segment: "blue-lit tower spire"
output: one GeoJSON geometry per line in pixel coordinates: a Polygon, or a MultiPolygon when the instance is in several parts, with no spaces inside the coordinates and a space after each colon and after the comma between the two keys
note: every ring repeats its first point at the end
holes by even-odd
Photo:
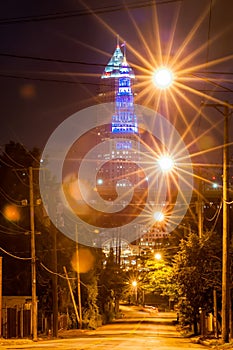
{"type": "Polygon", "coordinates": [[[124,56],[122,61],[119,66],[117,77],[116,91],[115,100],[115,113],[112,117],[112,133],[129,134],[134,134],[138,132],[137,118],[134,111],[134,98],[133,96],[131,80],[136,78],[132,69],[129,65],[126,60],[126,55],[124,49],[124,56]]]}
{"type": "Polygon", "coordinates": [[[116,189],[125,191],[136,186],[138,190],[141,185],[137,185],[140,183],[140,173],[137,169],[137,165],[140,159],[140,145],[138,131],[138,124],[137,117],[135,113],[133,83],[135,76],[133,71],[126,59],[126,49],[124,44],[124,51],[123,53],[117,40],[117,46],[101,77],[103,82],[102,99],[106,102],[110,102],[114,104],[114,111],[108,124],[98,130],[98,135],[107,143],[103,145],[104,151],[98,155],[98,159],[99,163],[104,165],[99,166],[98,180],[101,180],[101,185],[97,185],[98,190],[105,199],[110,201],[114,200],[116,193],[116,189]]]}
{"type": "Polygon", "coordinates": [[[105,89],[103,89],[102,94],[104,96],[103,100],[107,102],[115,102],[115,112],[112,118],[112,133],[129,134],[136,134],[138,131],[138,127],[137,118],[134,112],[134,98],[132,88],[132,81],[136,78],[132,69],[129,65],[126,59],[126,46],[125,42],[122,46],[124,47],[124,52],[123,54],[119,45],[119,38],[117,38],[117,44],[116,48],[103,73],[101,77],[104,81],[105,89]]]}
{"type": "Polygon", "coordinates": [[[117,40],[117,45],[115,50],[112,56],[104,70],[103,75],[102,73],[101,79],[114,79],[119,77],[119,70],[124,59],[124,56],[120,48],[119,44],[119,40],[117,40]]]}

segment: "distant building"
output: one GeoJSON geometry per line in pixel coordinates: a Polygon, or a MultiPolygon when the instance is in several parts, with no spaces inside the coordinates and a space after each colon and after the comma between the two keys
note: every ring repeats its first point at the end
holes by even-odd
{"type": "MultiPolygon", "coordinates": [[[[99,95],[101,102],[113,103],[113,114],[109,124],[98,127],[97,133],[102,143],[107,140],[105,150],[98,155],[97,188],[98,192],[105,201],[113,202],[117,197],[118,193],[127,193],[128,190],[132,189],[138,198],[138,202],[146,195],[147,187],[147,180],[142,180],[144,175],[138,166],[142,156],[140,150],[140,133],[138,117],[135,112],[134,97],[134,86],[135,74],[126,59],[126,47],[123,43],[123,53],[118,41],[116,48],[101,77],[101,91],[99,95]]],[[[135,238],[140,234],[141,240],[136,238],[133,245],[153,245],[154,240],[163,237],[167,237],[167,233],[157,228],[148,232],[144,227],[144,234],[142,225],[135,226],[135,238]]],[[[124,251],[123,246],[115,253],[124,255],[124,251]]],[[[124,200],[117,205],[124,207],[124,200]]],[[[117,246],[118,243],[112,241],[112,246],[117,246]]],[[[137,215],[136,207],[137,201],[135,201],[135,215],[137,215]]],[[[120,234],[116,232],[116,238],[120,234]]],[[[145,150],[143,155],[145,157],[145,150]]]]}

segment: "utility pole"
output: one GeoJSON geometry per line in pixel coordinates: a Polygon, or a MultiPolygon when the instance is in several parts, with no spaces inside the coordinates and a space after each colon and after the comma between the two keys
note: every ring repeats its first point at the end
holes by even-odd
{"type": "Polygon", "coordinates": [[[202,185],[202,181],[200,173],[199,172],[198,182],[198,186],[197,203],[197,209],[198,227],[198,231],[199,237],[200,239],[203,235],[203,205],[202,194],[203,190],[202,185]]]}
{"type": "Polygon", "coordinates": [[[0,338],[2,338],[2,256],[0,256],[0,338]]]}
{"type": "Polygon", "coordinates": [[[52,285],[53,303],[53,335],[56,339],[58,335],[58,299],[57,280],[57,228],[52,224],[53,245],[52,260],[53,267],[53,271],[55,272],[52,276],[52,285]]]}
{"type": "Polygon", "coordinates": [[[222,276],[222,340],[225,342],[229,342],[230,325],[229,321],[230,295],[230,280],[229,267],[230,269],[229,260],[229,204],[228,206],[229,198],[229,151],[228,142],[229,144],[228,135],[228,127],[229,113],[229,109],[226,104],[224,107],[224,137],[223,160],[223,239],[223,248],[222,276]]]}
{"type": "Polygon", "coordinates": [[[34,212],[34,202],[33,181],[33,168],[29,166],[29,180],[30,202],[30,220],[31,242],[31,276],[32,282],[31,280],[32,286],[32,331],[33,341],[37,341],[38,340],[37,335],[37,306],[36,285],[36,265],[35,244],[35,233],[34,212]]]}
{"type": "Polygon", "coordinates": [[[80,271],[79,256],[78,239],[78,227],[76,223],[76,258],[77,276],[77,288],[78,300],[79,318],[79,328],[82,329],[82,312],[81,295],[81,289],[80,282],[81,284],[80,277],[80,271]]]}
{"type": "Polygon", "coordinates": [[[223,221],[222,225],[223,229],[222,242],[222,339],[224,343],[229,343],[230,323],[230,315],[229,311],[230,307],[230,277],[229,268],[230,270],[229,261],[229,242],[230,244],[229,235],[229,205],[228,207],[229,199],[229,148],[228,125],[230,112],[228,107],[233,108],[233,106],[226,102],[216,104],[202,103],[202,106],[214,107],[218,111],[224,116],[224,129],[223,152],[223,221]]]}

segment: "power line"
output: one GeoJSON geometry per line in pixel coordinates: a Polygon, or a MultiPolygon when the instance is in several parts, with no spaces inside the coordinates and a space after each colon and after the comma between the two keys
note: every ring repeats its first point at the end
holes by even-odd
{"type": "Polygon", "coordinates": [[[1,247],[0,246],[0,250],[4,252],[6,254],[16,259],[23,260],[32,260],[31,256],[30,258],[25,258],[17,256],[7,251],[1,247]]]}
{"type": "MultiPolygon", "coordinates": [[[[6,78],[19,79],[34,81],[44,82],[55,83],[69,84],[74,85],[87,85],[99,87],[104,84],[99,83],[85,82],[76,81],[66,80],[56,79],[42,78],[30,77],[21,75],[1,74],[0,73],[0,77],[6,78]]],[[[215,83],[209,80],[208,81],[209,83],[216,86],[220,87],[224,90],[208,89],[196,89],[197,91],[204,92],[233,92],[233,90],[220,84],[215,83]]]]}
{"type": "Polygon", "coordinates": [[[10,78],[17,79],[29,80],[45,82],[60,83],[66,83],[75,85],[79,84],[80,85],[85,85],[100,86],[100,84],[98,83],[85,82],[66,80],[54,79],[38,78],[25,76],[6,74],[0,74],[0,77],[10,78]]]}
{"type": "Polygon", "coordinates": [[[78,61],[61,59],[48,58],[44,57],[29,56],[25,55],[21,55],[5,53],[0,53],[0,56],[5,57],[18,58],[23,59],[27,59],[40,61],[47,62],[62,63],[75,64],[91,66],[100,66],[105,67],[106,65],[107,64],[94,63],[90,63],[82,61],[78,61]]]}
{"type": "MultiPolygon", "coordinates": [[[[66,279],[71,280],[77,280],[77,277],[68,277],[68,278],[62,274],[58,273],[53,271],[47,267],[41,262],[40,261],[40,265],[48,272],[53,275],[55,275],[59,277],[68,280],[66,279]]],[[[84,283],[81,281],[80,282],[81,284],[87,288],[89,287],[84,283]]]]}
{"type": "Polygon", "coordinates": [[[16,205],[18,207],[23,207],[22,202],[20,200],[16,200],[13,198],[7,193],[6,193],[4,189],[0,186],[0,193],[3,197],[4,198],[10,203],[16,205]]]}
{"type": "MultiPolygon", "coordinates": [[[[4,151],[3,154],[5,156],[12,162],[16,165],[23,168],[23,165],[19,163],[8,154],[8,152],[4,151]]],[[[2,159],[3,158],[0,158],[0,162],[2,159]]]]}
{"type": "Polygon", "coordinates": [[[74,11],[68,11],[42,15],[36,16],[32,16],[16,17],[5,19],[0,19],[0,25],[8,24],[23,23],[33,22],[48,21],[61,19],[68,18],[97,14],[102,14],[112,12],[122,11],[126,11],[130,9],[144,8],[148,7],[161,5],[165,4],[174,3],[182,1],[183,0],[171,0],[157,1],[152,0],[148,1],[143,1],[140,3],[136,2],[136,3],[127,4],[127,6],[123,5],[114,5],[105,7],[93,8],[95,9],[87,8],[82,10],[74,11]]]}
{"type": "MultiPolygon", "coordinates": [[[[106,67],[106,64],[102,63],[98,63],[90,62],[80,61],[65,59],[60,59],[48,57],[42,57],[26,55],[6,53],[0,53],[0,56],[5,57],[18,58],[20,59],[33,60],[45,62],[64,63],[71,64],[84,65],[89,66],[106,67]]],[[[192,74],[194,75],[198,74],[211,75],[233,75],[233,72],[225,71],[198,71],[192,74]]]]}
{"type": "Polygon", "coordinates": [[[206,74],[221,75],[233,75],[233,72],[221,71],[197,71],[199,72],[195,72],[195,74],[202,74],[206,75],[206,74]]]}

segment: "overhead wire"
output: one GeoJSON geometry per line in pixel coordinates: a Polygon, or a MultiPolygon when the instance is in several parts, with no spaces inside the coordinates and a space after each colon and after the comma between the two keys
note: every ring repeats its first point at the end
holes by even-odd
{"type": "Polygon", "coordinates": [[[95,63],[91,62],[79,61],[64,59],[58,59],[46,57],[39,57],[27,55],[21,55],[5,53],[0,53],[0,56],[3,57],[7,57],[23,59],[28,60],[33,60],[45,62],[62,63],[84,65],[91,66],[95,66],[100,67],[98,66],[105,67],[106,65],[107,64],[95,63]]]}
{"type": "MultiPolygon", "coordinates": [[[[99,83],[92,82],[72,80],[47,78],[28,76],[24,74],[17,74],[0,73],[0,77],[7,78],[18,79],[38,81],[44,82],[59,83],[85,85],[97,86],[98,87],[103,84],[99,83]]],[[[80,61],[70,60],[58,59],[45,57],[41,57],[22,55],[9,54],[5,53],[0,53],[0,56],[4,56],[9,57],[20,59],[33,60],[45,62],[63,63],[68,64],[72,64],[92,66],[97,66],[102,67],[106,66],[105,64],[80,61]]],[[[192,75],[197,78],[224,90],[218,90],[218,92],[233,92],[233,90],[208,78],[200,77],[199,74],[204,74],[204,72],[198,72],[193,73],[192,75]]],[[[214,72],[210,71],[212,72],[207,72],[207,74],[224,74],[227,72],[214,72]]],[[[233,83],[233,82],[228,79],[224,80],[222,78],[220,82],[233,83]]],[[[233,72],[228,72],[228,75],[233,75],[233,72]]],[[[204,87],[203,89],[198,91],[205,91],[204,87]]],[[[207,89],[210,91],[217,91],[215,90],[207,89]]]]}
{"type": "Polygon", "coordinates": [[[0,225],[0,232],[5,235],[14,236],[24,235],[25,234],[25,230],[24,232],[20,231],[13,230],[10,228],[3,225],[0,225]]]}
{"type": "Polygon", "coordinates": [[[32,260],[32,259],[30,256],[29,258],[21,257],[15,255],[7,251],[1,247],[0,246],[0,250],[4,252],[6,254],[16,259],[21,260],[32,260]]]}
{"type": "MultiPolygon", "coordinates": [[[[88,85],[100,87],[101,83],[85,82],[75,81],[58,79],[38,78],[25,76],[21,75],[17,75],[3,74],[0,73],[0,77],[7,78],[20,79],[34,81],[46,82],[55,83],[62,83],[74,85],[88,85]]],[[[218,84],[223,90],[200,89],[196,89],[197,91],[204,92],[220,92],[224,93],[233,92],[233,90],[222,85],[218,84]]],[[[209,81],[212,85],[217,85],[210,81],[209,81]]]]}
{"type": "MultiPolygon", "coordinates": [[[[41,262],[40,263],[40,264],[45,270],[51,274],[55,275],[63,279],[68,280],[66,279],[71,280],[77,280],[77,277],[68,277],[68,278],[64,275],[53,271],[47,267],[41,262]]],[[[81,284],[87,288],[89,287],[84,283],[85,282],[80,281],[81,284]]]]}
{"type": "Polygon", "coordinates": [[[213,218],[209,218],[205,217],[206,220],[210,222],[214,220],[218,214],[222,207],[222,203],[221,201],[219,208],[216,209],[216,211],[212,217],[213,218]]]}
{"type": "Polygon", "coordinates": [[[15,205],[19,207],[22,207],[23,206],[20,200],[16,200],[10,196],[10,195],[6,193],[2,187],[0,185],[0,193],[2,196],[4,198],[10,203],[15,205]]]}
{"type": "Polygon", "coordinates": [[[10,168],[14,168],[12,167],[14,166],[8,163],[4,160],[1,158],[1,155],[0,158],[0,163],[2,163],[8,167],[10,168]]]}
{"type": "Polygon", "coordinates": [[[218,221],[219,217],[222,207],[222,201],[218,209],[217,215],[215,217],[215,221],[210,231],[211,234],[213,234],[215,228],[218,221]]]}
{"type": "Polygon", "coordinates": [[[98,83],[85,82],[66,80],[56,79],[52,79],[40,78],[30,77],[21,75],[4,74],[0,73],[0,77],[3,77],[17,79],[29,80],[45,82],[64,83],[72,84],[86,85],[100,86],[100,84],[98,83]]]}
{"type": "Polygon", "coordinates": [[[14,159],[5,151],[3,151],[3,155],[4,155],[12,162],[19,167],[23,168],[24,166],[23,165],[19,163],[14,159]]]}
{"type": "Polygon", "coordinates": [[[15,174],[16,174],[16,176],[23,185],[27,187],[30,187],[29,184],[25,183],[21,178],[18,173],[18,170],[17,169],[13,169],[15,174]]]}
{"type": "MultiPolygon", "coordinates": [[[[49,14],[33,16],[25,16],[9,18],[6,19],[2,18],[0,20],[0,25],[20,23],[47,21],[62,19],[90,15],[94,14],[102,14],[112,12],[121,11],[121,10],[125,11],[131,9],[150,7],[155,5],[155,0],[150,0],[148,1],[142,1],[141,3],[137,2],[129,4],[127,4],[127,8],[125,5],[117,5],[107,6],[96,8],[90,9],[88,8],[79,10],[67,11],[60,12],[49,14]]],[[[156,6],[183,1],[184,0],[163,0],[161,1],[156,1],[156,6]]]]}
{"type": "MultiPolygon", "coordinates": [[[[0,57],[7,57],[23,59],[28,60],[34,60],[44,62],[62,63],[80,65],[93,66],[102,67],[106,67],[106,64],[102,63],[98,63],[81,61],[66,59],[61,59],[46,57],[36,56],[17,54],[4,53],[0,53],[0,57]]],[[[233,75],[233,72],[225,71],[198,71],[194,73],[196,74],[219,75],[233,75]]],[[[209,62],[207,61],[206,65],[209,62]]]]}

